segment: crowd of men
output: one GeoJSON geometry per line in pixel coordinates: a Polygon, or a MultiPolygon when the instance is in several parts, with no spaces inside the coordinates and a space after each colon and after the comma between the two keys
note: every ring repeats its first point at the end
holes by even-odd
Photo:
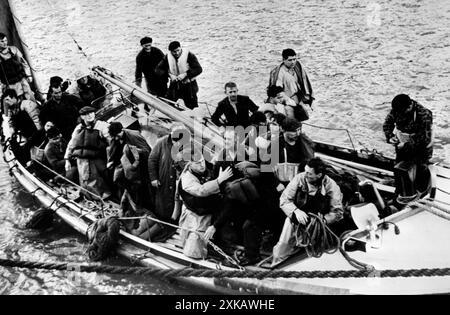
{"type": "MultiPolygon", "coordinates": [[[[165,240],[176,231],[170,226],[158,223],[153,218],[181,226],[185,255],[195,258],[205,258],[207,253],[206,241],[213,239],[220,244],[239,243],[244,244],[245,254],[239,262],[242,266],[259,262],[263,235],[271,235],[278,256],[293,249],[279,237],[287,225],[307,225],[309,212],[321,215],[327,225],[339,232],[347,225],[342,224],[345,203],[340,187],[326,172],[326,164],[315,156],[313,143],[302,131],[301,121],[307,120],[314,97],[310,81],[294,50],[286,49],[282,51],[282,62],[271,71],[266,102],[258,106],[248,96],[240,95],[236,83],[230,81],[224,85],[225,98],[221,100],[211,118],[215,125],[222,127],[225,147],[210,161],[206,161],[201,148],[180,145],[191,142],[191,132],[181,123],[173,123],[169,134],[159,139],[153,149],[138,131],[126,129],[118,122],[108,123],[97,119],[95,113],[102,105],[108,90],[101,81],[90,75],[78,74],[74,84],[52,76],[46,102],[38,105],[29,86],[29,68],[18,49],[8,45],[6,34],[0,33],[0,80],[2,84],[1,111],[9,120],[13,135],[11,144],[19,161],[26,163],[31,160],[46,164],[57,173],[79,182],[85,198],[121,201],[125,215],[130,204],[133,214],[147,214],[146,218],[129,227],[131,233],[151,241],[165,240]],[[276,156],[276,160],[260,160],[263,151],[276,156]],[[248,136],[243,136],[236,131],[236,127],[247,128],[248,136]],[[249,135],[253,135],[254,147],[250,144],[249,135]],[[256,160],[249,157],[256,154],[256,160]],[[270,171],[263,171],[266,165],[270,171]]],[[[198,77],[203,70],[196,56],[176,41],[169,43],[167,55],[152,45],[152,38],[144,37],[140,42],[142,49],[136,57],[135,83],[140,87],[144,76],[147,92],[185,105],[189,110],[198,107],[198,77]]],[[[426,166],[432,155],[432,113],[406,95],[402,94],[395,97],[383,127],[387,141],[396,146],[398,163],[408,161],[418,169],[418,176],[426,177],[426,166]]],[[[399,171],[396,181],[406,180],[399,171]]],[[[411,193],[424,188],[413,185],[411,193]]]]}

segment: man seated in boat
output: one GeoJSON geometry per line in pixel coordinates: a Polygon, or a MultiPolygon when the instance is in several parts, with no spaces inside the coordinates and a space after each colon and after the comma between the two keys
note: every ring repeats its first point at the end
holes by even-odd
{"type": "Polygon", "coordinates": [[[219,102],[217,107],[215,111],[211,117],[212,122],[218,126],[241,126],[245,128],[250,125],[249,118],[251,113],[255,113],[258,109],[258,107],[248,96],[240,95],[238,93],[238,89],[236,83],[232,82],[227,82],[224,87],[226,96],[223,100],[219,102]],[[225,122],[221,122],[221,117],[225,115],[225,122]]]}
{"type": "Polygon", "coordinates": [[[432,129],[433,121],[432,112],[405,94],[398,94],[392,101],[392,108],[385,120],[383,127],[387,142],[395,145],[396,151],[396,162],[401,164],[396,165],[396,182],[397,190],[402,186],[404,191],[397,191],[402,195],[415,195],[416,191],[423,192],[427,190],[429,181],[428,165],[433,153],[433,134],[432,129]],[[415,179],[410,177],[410,175],[404,175],[405,171],[411,174],[411,169],[416,167],[416,174],[415,179]]]}
{"type": "Polygon", "coordinates": [[[270,74],[269,86],[278,86],[282,87],[286,95],[294,101],[296,105],[295,108],[295,117],[300,120],[305,120],[309,118],[307,107],[311,106],[314,99],[312,87],[306,72],[303,66],[298,60],[296,52],[292,49],[289,48],[282,51],[282,63],[271,71],[270,74]]]}
{"type": "Polygon", "coordinates": [[[113,182],[118,192],[117,197],[121,199],[125,189],[129,194],[138,207],[149,209],[153,207],[149,195],[150,183],[148,175],[148,160],[151,149],[144,137],[137,131],[128,129],[124,129],[120,122],[111,122],[108,130],[111,141],[107,149],[107,168],[113,170],[113,182]]]}
{"type": "Polygon", "coordinates": [[[1,100],[2,111],[6,117],[9,117],[9,123],[12,133],[14,141],[12,146],[21,145],[16,147],[16,158],[22,162],[26,163],[30,157],[30,150],[32,146],[41,144],[43,140],[39,131],[42,130],[42,126],[39,120],[39,109],[36,103],[30,100],[21,100],[14,89],[6,89],[3,94],[1,100]]]}
{"type": "Polygon", "coordinates": [[[206,243],[198,234],[206,231],[205,236],[206,240],[210,239],[214,234],[216,230],[221,228],[226,219],[225,213],[221,209],[220,185],[227,180],[232,177],[233,173],[230,167],[224,170],[220,170],[218,177],[214,179],[208,178],[205,160],[200,150],[193,150],[190,155],[190,160],[186,166],[180,177],[178,185],[178,192],[183,202],[183,206],[179,223],[181,227],[181,237],[184,248],[183,252],[186,256],[194,258],[205,258],[207,253],[206,248],[206,243]],[[197,233],[188,231],[189,230],[199,231],[197,233]]]}
{"type": "MultiPolygon", "coordinates": [[[[175,205],[176,191],[176,181],[184,167],[184,161],[178,156],[179,150],[182,150],[181,143],[187,144],[190,140],[190,133],[186,126],[179,122],[174,122],[170,129],[170,134],[158,139],[148,158],[148,171],[152,189],[151,194],[155,195],[154,213],[158,219],[174,224],[178,222],[180,213],[175,205]]],[[[158,223],[149,237],[153,240],[156,239],[164,240],[172,235],[176,231],[172,228],[158,223]]]]}
{"type": "Polygon", "coordinates": [[[95,116],[95,109],[91,107],[87,106],[81,109],[79,113],[81,118],[81,123],[77,125],[68,144],[64,157],[66,161],[65,168],[67,172],[72,169],[71,159],[76,159],[80,186],[91,193],[80,191],[86,198],[91,200],[106,199],[111,197],[111,191],[108,182],[106,171],[106,148],[109,141],[109,135],[108,130],[109,124],[103,121],[97,120],[95,116]]]}
{"type": "Polygon", "coordinates": [[[101,108],[105,100],[105,96],[107,91],[100,81],[95,78],[91,75],[86,74],[78,70],[75,74],[75,84],[72,84],[71,88],[69,88],[69,92],[74,95],[80,98],[83,102],[85,106],[91,106],[97,110],[101,108]]]}
{"type": "Polygon", "coordinates": [[[299,225],[306,226],[310,219],[308,213],[312,213],[321,216],[332,229],[335,227],[339,230],[339,223],[343,217],[343,207],[342,200],[343,196],[339,187],[334,180],[325,174],[326,166],[320,158],[313,158],[307,162],[304,172],[298,174],[292,179],[283,192],[280,198],[280,206],[286,217],[282,234],[279,241],[273,250],[274,262],[281,260],[292,254],[295,248],[296,244],[294,235],[295,227],[299,225]]]}
{"type": "Polygon", "coordinates": [[[7,37],[4,33],[0,33],[0,82],[2,86],[2,91],[9,89],[14,89],[20,99],[34,99],[34,95],[29,85],[32,81],[32,78],[29,65],[18,48],[14,46],[9,46],[7,37]]]}
{"type": "Polygon", "coordinates": [[[52,127],[47,130],[46,135],[49,140],[44,150],[44,155],[48,163],[53,170],[61,175],[66,176],[65,165],[66,159],[65,161],[64,157],[67,147],[67,142],[62,136],[59,130],[55,127],[52,127]]]}
{"type": "Polygon", "coordinates": [[[67,91],[71,85],[71,84],[70,80],[67,79],[65,80],[59,76],[54,76],[50,78],[49,83],[49,88],[46,97],[46,101],[49,101],[52,97],[52,86],[55,87],[61,87],[61,90],[63,93],[67,91]]]}
{"type": "Polygon", "coordinates": [[[298,173],[303,171],[307,162],[314,157],[314,145],[311,139],[304,134],[301,129],[302,127],[301,123],[294,119],[285,117],[280,124],[281,133],[279,137],[272,142],[272,147],[278,149],[277,158],[278,162],[274,166],[276,175],[280,184],[277,190],[282,191],[293,178],[298,173]]]}
{"type": "Polygon", "coordinates": [[[158,65],[156,69],[157,74],[162,77],[170,77],[170,83],[168,93],[168,98],[174,101],[181,99],[184,101],[185,106],[191,109],[198,107],[198,101],[197,94],[199,89],[196,79],[202,72],[203,70],[197,58],[193,53],[186,49],[183,49],[178,41],[173,41],[168,45],[169,52],[158,65]]]}
{"type": "MultiPolygon", "coordinates": [[[[287,117],[294,119],[296,118],[295,113],[295,108],[297,105],[294,100],[293,100],[286,95],[283,88],[279,86],[272,85],[267,88],[267,97],[268,95],[267,103],[272,104],[274,107],[275,111],[284,115],[287,117]]],[[[305,118],[301,120],[306,120],[305,118]]]]}
{"type": "Polygon", "coordinates": [[[79,110],[84,106],[82,101],[77,97],[64,92],[63,93],[61,84],[56,83],[50,87],[52,95],[51,99],[44,104],[41,110],[39,117],[42,122],[52,121],[62,134],[66,140],[70,140],[72,133],[77,125],[79,116],[79,110]]]}

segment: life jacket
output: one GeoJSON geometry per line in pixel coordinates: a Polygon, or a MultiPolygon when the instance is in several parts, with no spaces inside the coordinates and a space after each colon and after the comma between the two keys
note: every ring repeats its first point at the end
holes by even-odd
{"type": "MultiPolygon", "coordinates": [[[[169,67],[169,73],[176,76],[185,73],[190,69],[189,65],[187,61],[189,53],[188,49],[183,49],[182,52],[181,56],[177,59],[170,53],[167,54],[168,61],[169,67]]],[[[190,81],[194,81],[195,77],[190,79],[190,81]]]]}
{"type": "Polygon", "coordinates": [[[5,85],[11,85],[16,83],[22,80],[26,75],[25,70],[17,55],[13,53],[10,47],[8,47],[8,51],[12,58],[6,59],[0,55],[0,81],[5,85]]]}
{"type": "Polygon", "coordinates": [[[83,126],[75,136],[73,142],[74,147],[73,154],[74,157],[89,159],[93,159],[102,157],[102,150],[105,149],[106,145],[105,141],[100,137],[100,131],[96,129],[83,126]]]}
{"type": "MultiPolygon", "coordinates": [[[[188,193],[183,188],[182,184],[182,180],[180,178],[178,185],[178,191],[181,197],[186,208],[196,214],[201,215],[212,214],[219,204],[220,197],[216,194],[204,197],[198,197],[188,193]]],[[[195,173],[191,173],[196,177],[200,180],[200,179],[195,173]]]]}

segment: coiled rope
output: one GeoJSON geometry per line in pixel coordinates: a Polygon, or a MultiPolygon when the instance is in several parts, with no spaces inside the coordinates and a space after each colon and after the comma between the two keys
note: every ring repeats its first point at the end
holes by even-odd
{"type": "Polygon", "coordinates": [[[420,277],[439,277],[450,276],[450,268],[445,268],[401,269],[395,270],[391,269],[381,270],[327,270],[305,271],[265,270],[228,270],[206,269],[183,268],[179,269],[163,269],[147,267],[126,267],[106,265],[87,265],[72,263],[57,263],[29,261],[21,261],[6,259],[0,259],[0,266],[7,267],[66,271],[91,272],[113,274],[120,274],[175,278],[180,277],[230,278],[252,278],[256,279],[277,278],[360,278],[375,277],[379,278],[420,277]]]}

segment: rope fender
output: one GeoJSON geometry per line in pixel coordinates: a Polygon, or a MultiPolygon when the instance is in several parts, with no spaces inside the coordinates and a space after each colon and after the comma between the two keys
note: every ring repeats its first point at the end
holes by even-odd
{"type": "Polygon", "coordinates": [[[114,274],[142,275],[149,276],[178,278],[179,277],[194,277],[217,278],[253,278],[257,279],[274,278],[367,278],[374,277],[378,278],[421,277],[439,277],[450,276],[450,268],[436,268],[385,270],[343,270],[295,271],[273,270],[233,270],[199,269],[188,268],[176,269],[163,269],[147,267],[127,267],[104,265],[87,265],[71,263],[59,263],[28,261],[22,261],[6,259],[0,259],[0,266],[6,267],[68,271],[90,272],[114,274]]]}

